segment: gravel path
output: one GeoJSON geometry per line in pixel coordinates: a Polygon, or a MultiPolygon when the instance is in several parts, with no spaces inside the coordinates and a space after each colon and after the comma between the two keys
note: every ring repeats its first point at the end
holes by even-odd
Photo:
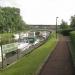
{"type": "Polygon", "coordinates": [[[47,61],[41,70],[39,74],[40,75],[74,75],[73,72],[74,71],[73,68],[72,61],[69,49],[67,42],[68,44],[68,39],[65,37],[61,37],[59,40],[58,44],[55,49],[52,55],[50,56],[49,57],[47,61]]]}

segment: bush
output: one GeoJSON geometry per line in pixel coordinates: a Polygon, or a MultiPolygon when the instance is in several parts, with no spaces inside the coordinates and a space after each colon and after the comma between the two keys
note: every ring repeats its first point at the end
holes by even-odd
{"type": "Polygon", "coordinates": [[[73,61],[74,67],[75,65],[75,31],[71,31],[73,32],[70,32],[70,36],[71,42],[70,41],[71,45],[70,43],[71,47],[71,53],[73,61]]]}
{"type": "Polygon", "coordinates": [[[0,45],[3,44],[1,45],[10,43],[14,42],[13,35],[13,33],[2,33],[4,34],[0,34],[0,45]]]}
{"type": "Polygon", "coordinates": [[[70,33],[70,37],[72,42],[75,43],[75,31],[71,31],[70,33]]]}
{"type": "Polygon", "coordinates": [[[59,33],[63,34],[65,36],[69,36],[71,31],[73,31],[73,29],[62,29],[64,30],[60,30],[59,33]]]}

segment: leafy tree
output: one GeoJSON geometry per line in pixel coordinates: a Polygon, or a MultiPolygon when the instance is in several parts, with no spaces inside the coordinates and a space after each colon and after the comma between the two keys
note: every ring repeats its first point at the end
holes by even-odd
{"type": "Polygon", "coordinates": [[[69,28],[71,27],[67,24],[68,23],[62,20],[62,22],[60,26],[62,28],[59,30],[59,34],[60,33],[66,36],[69,36],[69,34],[72,30],[72,28],[69,28]]]}
{"type": "Polygon", "coordinates": [[[71,16],[71,24],[70,22],[71,27],[75,27],[75,15],[73,16],[71,16]]]}
{"type": "Polygon", "coordinates": [[[14,42],[13,35],[13,32],[18,32],[24,31],[27,26],[25,22],[23,21],[21,16],[20,15],[20,9],[16,8],[12,7],[14,8],[8,7],[0,7],[0,41],[1,39],[0,44],[3,44],[10,43],[14,42]],[[12,33],[6,33],[8,32],[12,32],[12,33]]]}
{"type": "Polygon", "coordinates": [[[25,29],[25,25],[26,25],[24,21],[22,19],[20,15],[20,9],[16,8],[12,7],[14,8],[8,7],[0,7],[0,32],[16,32],[21,31],[25,29]]]}
{"type": "Polygon", "coordinates": [[[63,29],[67,29],[69,27],[67,23],[68,22],[65,22],[62,18],[62,23],[60,24],[60,28],[63,29]]]}

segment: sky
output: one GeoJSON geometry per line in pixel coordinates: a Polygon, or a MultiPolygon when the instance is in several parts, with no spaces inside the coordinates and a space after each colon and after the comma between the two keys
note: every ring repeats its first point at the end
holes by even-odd
{"type": "Polygon", "coordinates": [[[14,7],[12,6],[19,8],[20,8],[21,11],[21,15],[24,21],[28,24],[46,24],[55,25],[56,23],[56,17],[60,17],[57,19],[57,23],[60,24],[62,19],[69,23],[70,23],[70,17],[74,15],[75,13],[75,0],[0,0],[0,5],[3,6],[9,6],[14,7]]]}

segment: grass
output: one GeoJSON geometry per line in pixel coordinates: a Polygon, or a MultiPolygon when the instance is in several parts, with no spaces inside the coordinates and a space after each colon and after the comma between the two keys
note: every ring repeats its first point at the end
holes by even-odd
{"type": "Polygon", "coordinates": [[[75,65],[75,31],[74,31],[70,32],[71,43],[70,41],[71,45],[70,43],[71,47],[71,53],[73,61],[74,67],[75,65]]]}
{"type": "Polygon", "coordinates": [[[74,67],[75,65],[75,42],[74,44],[71,40],[70,44],[71,46],[71,52],[73,63],[74,67]]]}
{"type": "Polygon", "coordinates": [[[35,75],[35,74],[37,70],[44,61],[45,59],[48,55],[49,54],[53,51],[53,47],[54,48],[56,44],[56,40],[54,36],[50,37],[49,37],[48,41],[43,45],[36,49],[34,51],[20,59],[17,63],[6,69],[2,71],[0,71],[0,75],[35,75]]]}

